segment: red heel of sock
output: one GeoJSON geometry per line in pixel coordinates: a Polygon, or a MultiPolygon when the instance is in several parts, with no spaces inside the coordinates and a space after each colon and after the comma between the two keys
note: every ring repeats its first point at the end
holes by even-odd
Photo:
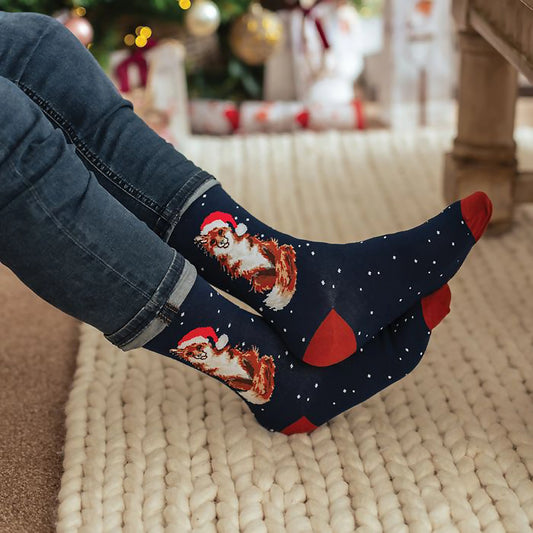
{"type": "Polygon", "coordinates": [[[342,317],[333,309],[332,309],[315,332],[304,354],[303,361],[311,365],[322,367],[338,363],[353,354],[357,349],[357,343],[354,332],[342,317]]]}

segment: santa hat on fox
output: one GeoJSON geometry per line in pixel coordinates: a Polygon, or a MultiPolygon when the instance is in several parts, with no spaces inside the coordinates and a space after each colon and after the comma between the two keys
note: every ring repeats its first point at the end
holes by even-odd
{"type": "Polygon", "coordinates": [[[182,338],[178,343],[178,349],[183,349],[190,345],[212,343],[219,350],[223,349],[227,344],[229,340],[228,336],[224,334],[219,337],[218,336],[212,327],[200,327],[192,330],[182,337],[182,338]]]}
{"type": "Polygon", "coordinates": [[[227,213],[216,211],[207,216],[204,220],[201,226],[201,235],[205,235],[215,228],[232,228],[237,236],[243,236],[247,231],[247,226],[242,223],[237,224],[233,216],[227,213]]]}

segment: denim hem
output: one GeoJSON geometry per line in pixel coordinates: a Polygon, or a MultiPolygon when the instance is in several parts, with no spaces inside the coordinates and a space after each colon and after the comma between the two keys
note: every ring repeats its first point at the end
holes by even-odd
{"type": "Polygon", "coordinates": [[[182,216],[192,203],[213,186],[221,184],[213,176],[202,170],[200,173],[192,177],[201,176],[197,183],[193,183],[191,179],[178,191],[172,200],[168,203],[165,211],[169,211],[173,213],[168,223],[168,227],[163,235],[159,236],[167,243],[182,216]],[[187,188],[186,194],[182,191],[185,187],[187,188]],[[192,183],[189,187],[189,181],[192,183]]]}
{"type": "Polygon", "coordinates": [[[174,250],[172,261],[165,275],[149,300],[139,312],[121,328],[114,333],[105,335],[106,339],[125,351],[143,346],[171,323],[193,285],[196,278],[196,270],[193,266],[174,250]]]}

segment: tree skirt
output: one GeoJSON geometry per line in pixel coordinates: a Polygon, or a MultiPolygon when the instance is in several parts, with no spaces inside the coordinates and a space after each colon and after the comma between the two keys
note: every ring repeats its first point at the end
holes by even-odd
{"type": "MultiPolygon", "coordinates": [[[[62,487],[59,494],[58,531],[201,532],[406,532],[531,532],[533,506],[533,208],[518,207],[513,231],[497,238],[483,237],[452,282],[452,312],[434,332],[426,356],[410,375],[308,435],[273,434],[259,426],[238,396],[220,383],[170,359],[139,349],[126,354],[116,349],[91,327],[82,325],[77,370],[67,407],[67,429],[62,487]]],[[[186,155],[217,176],[234,197],[267,223],[303,238],[344,242],[409,228],[429,218],[444,206],[441,191],[442,156],[452,140],[449,132],[427,131],[396,135],[386,132],[334,133],[218,138],[194,138],[186,155]]],[[[522,164],[533,165],[533,130],[519,130],[522,164]]]]}

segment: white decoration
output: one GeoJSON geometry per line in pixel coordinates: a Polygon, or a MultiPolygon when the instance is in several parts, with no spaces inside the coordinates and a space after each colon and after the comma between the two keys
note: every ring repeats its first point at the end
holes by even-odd
{"type": "Polygon", "coordinates": [[[382,114],[381,118],[393,128],[414,128],[420,125],[453,126],[455,121],[453,94],[456,77],[456,55],[453,44],[454,34],[450,0],[433,0],[431,11],[427,15],[415,7],[420,3],[416,0],[387,0],[384,5],[383,26],[385,28],[382,52],[366,59],[365,80],[376,91],[382,114]]]}
{"type": "Polygon", "coordinates": [[[218,6],[210,0],[194,0],[191,7],[185,12],[185,21],[187,29],[192,35],[199,37],[205,37],[214,33],[217,29],[220,23],[221,15],[218,6]]]}
{"type": "Polygon", "coordinates": [[[243,236],[247,231],[247,227],[245,224],[241,223],[240,223],[236,226],[235,230],[235,234],[238,236],[243,236]]]}
{"type": "Polygon", "coordinates": [[[217,342],[215,344],[216,348],[220,350],[226,346],[229,341],[228,335],[224,334],[220,336],[217,342]]]}
{"type": "Polygon", "coordinates": [[[349,102],[354,98],[353,83],[362,71],[363,65],[360,20],[355,8],[348,4],[339,6],[338,2],[326,1],[315,4],[307,16],[299,9],[277,11],[283,23],[285,39],[282,44],[266,62],[264,80],[264,92],[266,100],[289,100],[343,103],[349,102]],[[329,47],[325,48],[316,26],[317,18],[322,25],[329,47]]]}

